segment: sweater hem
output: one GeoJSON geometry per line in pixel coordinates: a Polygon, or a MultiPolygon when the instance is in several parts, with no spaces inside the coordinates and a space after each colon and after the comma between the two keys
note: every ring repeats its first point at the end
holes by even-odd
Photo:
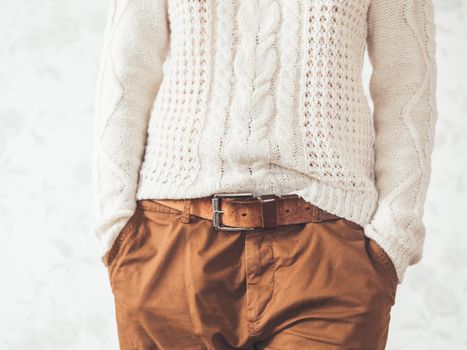
{"type": "Polygon", "coordinates": [[[375,189],[371,189],[367,191],[355,191],[339,188],[315,179],[310,179],[304,188],[297,190],[295,185],[282,182],[280,183],[254,183],[247,186],[233,185],[229,187],[220,188],[214,184],[209,186],[199,184],[184,189],[179,186],[165,185],[149,181],[145,181],[139,185],[136,196],[137,200],[146,199],[172,199],[195,198],[207,196],[217,193],[244,192],[250,192],[256,195],[274,193],[278,195],[293,194],[297,194],[307,201],[331,213],[355,222],[360,225],[363,226],[369,222],[376,207],[377,197],[377,193],[375,189]]]}

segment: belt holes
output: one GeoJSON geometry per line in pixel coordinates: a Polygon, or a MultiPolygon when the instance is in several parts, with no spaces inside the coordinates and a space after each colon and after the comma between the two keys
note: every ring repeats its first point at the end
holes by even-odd
{"type": "Polygon", "coordinates": [[[247,215],[246,213],[243,213],[241,214],[243,217],[247,215]]]}
{"type": "Polygon", "coordinates": [[[291,211],[289,209],[285,209],[285,212],[288,213],[291,211]]]}
{"type": "Polygon", "coordinates": [[[312,208],[310,207],[306,207],[306,210],[310,210],[312,208]]]}

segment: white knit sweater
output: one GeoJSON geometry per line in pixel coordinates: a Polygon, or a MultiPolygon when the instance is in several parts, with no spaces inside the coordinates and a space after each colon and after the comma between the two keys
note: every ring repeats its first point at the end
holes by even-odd
{"type": "Polygon", "coordinates": [[[437,113],[435,96],[436,76],[433,7],[429,0],[111,0],[97,87],[93,171],[96,216],[93,231],[104,255],[136,209],[136,199],[189,198],[209,195],[219,192],[242,192],[287,194],[295,193],[326,210],[364,226],[365,235],[377,241],[392,259],[401,283],[407,267],[421,260],[425,231],[422,216],[431,171],[430,162],[437,113]],[[369,89],[373,106],[371,110],[362,85],[362,65],[366,48],[373,68],[369,89]]]}

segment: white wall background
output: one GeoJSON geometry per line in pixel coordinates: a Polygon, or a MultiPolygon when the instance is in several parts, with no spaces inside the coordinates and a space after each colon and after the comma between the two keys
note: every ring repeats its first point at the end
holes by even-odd
{"type": "MultiPolygon", "coordinates": [[[[97,260],[97,248],[90,234],[92,215],[90,179],[90,161],[92,141],[94,90],[108,1],[34,0],[0,0],[0,325],[0,350],[23,349],[97,350],[118,349],[118,344],[112,296],[104,266],[97,260]]],[[[408,270],[404,282],[399,288],[393,313],[388,344],[388,350],[467,349],[467,67],[467,0],[434,0],[437,26],[438,94],[439,113],[432,167],[432,175],[425,213],[427,232],[423,261],[408,270]]],[[[370,74],[367,64],[366,77],[370,74]]]]}

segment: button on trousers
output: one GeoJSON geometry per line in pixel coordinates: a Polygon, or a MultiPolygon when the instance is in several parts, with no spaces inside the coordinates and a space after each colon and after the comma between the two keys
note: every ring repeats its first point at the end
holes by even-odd
{"type": "Polygon", "coordinates": [[[120,349],[200,350],[205,349],[268,349],[272,350],[303,349],[383,350],[387,340],[391,309],[395,301],[397,278],[392,264],[383,250],[372,240],[366,237],[361,226],[344,218],[321,222],[291,225],[269,229],[233,232],[214,230],[210,220],[191,215],[188,220],[180,211],[150,200],[140,200],[135,213],[120,233],[107,255],[108,274],[115,302],[115,311],[120,349]]]}

